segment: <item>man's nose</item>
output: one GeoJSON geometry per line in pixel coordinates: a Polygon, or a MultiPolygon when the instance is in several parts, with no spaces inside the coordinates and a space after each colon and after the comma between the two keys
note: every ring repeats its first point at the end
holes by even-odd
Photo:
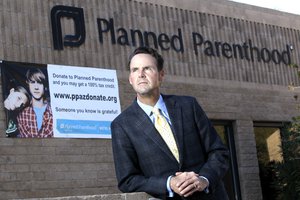
{"type": "Polygon", "coordinates": [[[139,70],[139,77],[145,77],[145,73],[144,69],[140,69],[142,70],[139,70]]]}

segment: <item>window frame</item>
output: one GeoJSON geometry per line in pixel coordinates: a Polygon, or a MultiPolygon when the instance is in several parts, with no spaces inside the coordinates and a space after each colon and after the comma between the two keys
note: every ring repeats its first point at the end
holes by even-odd
{"type": "Polygon", "coordinates": [[[230,168],[232,176],[233,190],[235,196],[235,200],[241,200],[241,193],[239,176],[237,160],[235,144],[234,135],[233,125],[233,121],[217,120],[211,120],[213,126],[222,126],[224,127],[226,142],[227,142],[230,156],[230,168]]]}

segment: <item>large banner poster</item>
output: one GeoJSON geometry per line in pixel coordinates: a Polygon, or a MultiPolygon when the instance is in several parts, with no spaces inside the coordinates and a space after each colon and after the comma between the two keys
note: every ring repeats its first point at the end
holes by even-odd
{"type": "Polygon", "coordinates": [[[58,65],[48,64],[48,65],[25,63],[2,61],[1,66],[1,71],[4,105],[7,122],[6,136],[25,138],[31,137],[42,138],[48,137],[71,138],[111,138],[110,124],[117,115],[121,113],[117,77],[115,70],[84,67],[58,65]]]}

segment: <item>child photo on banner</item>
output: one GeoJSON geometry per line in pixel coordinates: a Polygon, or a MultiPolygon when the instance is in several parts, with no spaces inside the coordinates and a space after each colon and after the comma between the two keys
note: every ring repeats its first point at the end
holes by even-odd
{"type": "Polygon", "coordinates": [[[47,64],[38,64],[3,61],[0,64],[1,70],[3,97],[4,105],[6,116],[6,125],[7,127],[5,132],[7,137],[28,138],[49,138],[53,137],[68,138],[111,138],[111,134],[110,125],[114,118],[120,114],[121,110],[120,106],[117,75],[116,70],[84,67],[47,64]]]}
{"type": "Polygon", "coordinates": [[[7,137],[34,138],[38,138],[53,137],[53,118],[50,103],[49,86],[47,70],[47,65],[32,64],[2,61],[1,66],[4,106],[7,116],[7,127],[5,132],[7,137]]]}

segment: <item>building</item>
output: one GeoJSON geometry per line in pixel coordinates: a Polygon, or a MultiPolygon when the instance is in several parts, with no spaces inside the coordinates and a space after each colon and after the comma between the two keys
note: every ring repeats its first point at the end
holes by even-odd
{"type": "MultiPolygon", "coordinates": [[[[300,84],[295,65],[299,65],[300,31],[300,16],[222,0],[175,0],[171,1],[161,0],[54,0],[43,1],[29,0],[20,1],[14,0],[2,0],[0,4],[0,59],[9,61],[105,68],[117,70],[121,104],[122,110],[131,103],[135,95],[128,83],[128,73],[126,69],[127,57],[137,45],[147,45],[157,48],[165,58],[167,75],[163,88],[164,93],[191,95],[196,97],[230,148],[231,156],[231,170],[225,180],[232,199],[256,200],[262,199],[263,193],[259,172],[257,140],[263,131],[267,136],[261,139],[267,141],[268,136],[278,132],[283,122],[290,121],[292,117],[299,114],[294,97],[297,91],[292,92],[287,89],[289,84],[300,84]],[[63,38],[70,34],[72,38],[63,38]]],[[[107,139],[22,139],[5,137],[5,113],[2,105],[0,126],[2,131],[0,138],[0,199],[67,196],[76,195],[87,195],[119,192],[116,185],[111,148],[111,141],[107,139]]],[[[272,158],[274,152],[269,152],[272,158]]]]}

